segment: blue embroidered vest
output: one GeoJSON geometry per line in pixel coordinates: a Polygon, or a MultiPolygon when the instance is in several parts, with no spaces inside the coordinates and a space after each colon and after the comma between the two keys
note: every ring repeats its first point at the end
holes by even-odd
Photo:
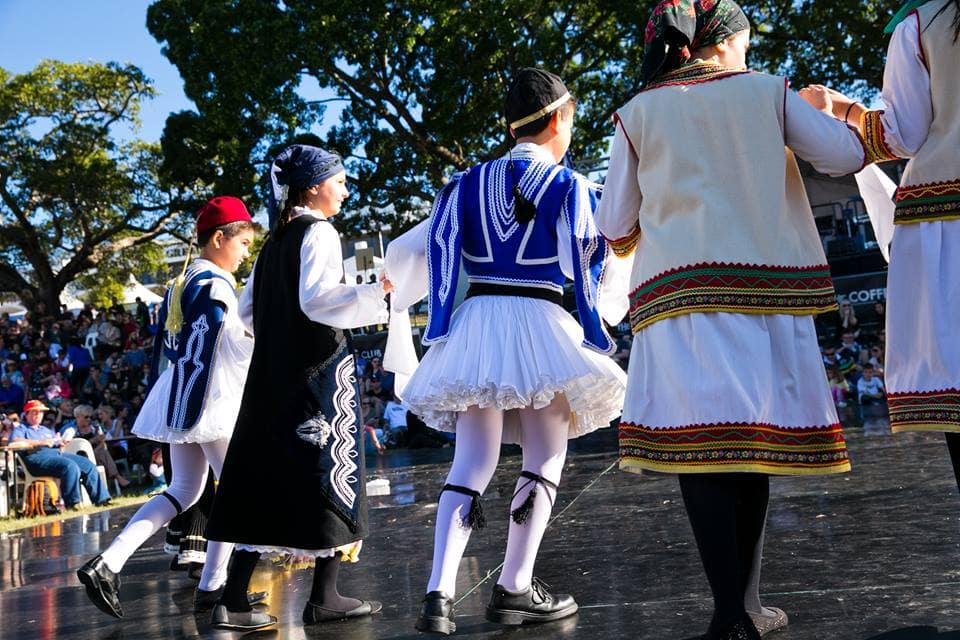
{"type": "Polygon", "coordinates": [[[226,310],[221,302],[214,300],[210,295],[211,279],[218,278],[233,286],[224,276],[194,263],[187,270],[181,300],[183,319],[181,330],[176,334],[166,333],[165,325],[173,287],[168,288],[158,318],[158,329],[154,344],[150,381],[151,389],[162,369],[164,360],[173,368],[173,376],[165,421],[168,428],[174,431],[189,431],[196,423],[202,411],[226,310]]]}
{"type": "Polygon", "coordinates": [[[503,158],[481,164],[453,177],[436,197],[432,210],[427,243],[427,258],[430,281],[428,327],[423,339],[424,344],[443,342],[448,335],[461,260],[470,283],[495,285],[507,292],[510,287],[543,289],[561,294],[567,278],[561,268],[558,242],[558,223],[569,232],[575,298],[580,322],[584,330],[584,346],[605,354],[612,354],[616,348],[606,331],[597,308],[598,286],[606,255],[606,245],[596,228],[593,215],[599,200],[598,189],[584,177],[562,166],[540,161],[518,147],[513,153],[513,176],[508,175],[509,162],[503,158]],[[511,189],[517,179],[520,190],[537,207],[533,221],[523,224],[515,218],[511,189]]]}

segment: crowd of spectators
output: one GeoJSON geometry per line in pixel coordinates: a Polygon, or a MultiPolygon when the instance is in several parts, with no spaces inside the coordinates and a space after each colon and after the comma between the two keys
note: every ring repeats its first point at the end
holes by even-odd
{"type": "Polygon", "coordinates": [[[0,417],[0,442],[6,443],[21,419],[25,401],[38,400],[51,410],[44,412],[43,424],[65,440],[80,436],[91,442],[98,464],[104,467],[111,485],[125,487],[131,482],[123,474],[137,466],[147,470],[155,444],[130,437],[130,429],[146,395],[153,336],[156,331],[156,309],[152,310],[138,298],[135,309],[128,310],[120,306],[104,309],[84,308],[76,314],[63,308],[49,314],[41,304],[38,312],[14,320],[7,314],[0,315],[0,417]]]}
{"type": "Polygon", "coordinates": [[[885,310],[883,302],[877,303],[864,315],[868,317],[863,323],[850,301],[842,301],[836,313],[822,316],[818,324],[823,362],[826,369],[835,404],[840,408],[853,406],[862,408],[885,405],[886,397],[884,378],[885,310]]]}
{"type": "Polygon", "coordinates": [[[442,433],[429,428],[414,414],[412,414],[395,393],[395,374],[383,369],[381,356],[373,356],[368,359],[356,354],[360,395],[361,418],[363,422],[365,442],[369,452],[381,454],[390,448],[434,448],[448,446],[453,442],[452,434],[442,433]]]}

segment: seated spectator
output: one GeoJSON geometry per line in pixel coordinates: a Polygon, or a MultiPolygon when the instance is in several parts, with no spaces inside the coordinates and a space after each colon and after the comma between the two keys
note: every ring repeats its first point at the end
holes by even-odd
{"type": "Polygon", "coordinates": [[[868,363],[873,366],[876,375],[882,378],[884,374],[884,363],[885,357],[884,348],[880,343],[870,348],[868,363]]]}
{"type": "Polygon", "coordinates": [[[0,442],[4,443],[8,442],[15,427],[20,423],[19,414],[12,412],[8,414],[0,413],[0,442]]]}
{"type": "Polygon", "coordinates": [[[120,329],[113,321],[114,317],[113,314],[101,314],[100,321],[96,326],[97,346],[97,356],[102,359],[119,350],[122,345],[122,333],[120,329]]]}
{"type": "Polygon", "coordinates": [[[835,347],[831,345],[826,345],[822,347],[822,359],[825,367],[828,371],[838,365],[838,360],[835,347]]]}
{"type": "Polygon", "coordinates": [[[164,471],[162,452],[161,448],[157,447],[152,450],[150,459],[149,470],[149,474],[151,483],[144,492],[148,494],[158,493],[164,491],[167,487],[164,471]]]}
{"type": "Polygon", "coordinates": [[[63,435],[70,430],[76,431],[76,422],[74,416],[74,402],[70,399],[63,399],[56,409],[54,423],[54,428],[65,440],[69,440],[71,436],[63,435]]]}
{"type": "Polygon", "coordinates": [[[830,386],[832,396],[836,406],[840,408],[846,407],[851,390],[848,382],[840,371],[838,367],[830,367],[828,370],[828,379],[830,386]]]}
{"type": "Polygon", "coordinates": [[[91,364],[88,375],[81,388],[80,397],[84,402],[99,404],[103,398],[107,383],[107,378],[103,373],[100,364],[91,364]]]}
{"type": "Polygon", "coordinates": [[[380,378],[370,378],[367,395],[377,398],[383,404],[384,404],[392,399],[393,395],[392,391],[388,391],[383,385],[383,380],[380,378]]]}
{"type": "Polygon", "coordinates": [[[855,337],[859,335],[859,320],[851,303],[847,300],[840,302],[839,307],[840,322],[837,328],[840,335],[847,333],[852,333],[855,337]]]}
{"type": "Polygon", "coordinates": [[[361,404],[361,419],[365,425],[379,426],[383,416],[384,408],[384,404],[379,398],[368,393],[362,397],[361,404]]]}
{"type": "Polygon", "coordinates": [[[66,507],[75,510],[80,508],[81,498],[81,483],[85,487],[92,502],[98,505],[110,504],[110,497],[94,463],[83,456],[61,452],[62,441],[59,435],[51,429],[41,425],[44,413],[50,410],[38,400],[30,400],[23,408],[24,422],[17,425],[13,430],[9,438],[9,444],[33,444],[41,446],[23,452],[22,458],[29,472],[36,476],[52,476],[60,479],[60,488],[66,507]]]}
{"type": "Polygon", "coordinates": [[[69,384],[66,380],[61,372],[57,372],[45,379],[46,385],[44,392],[47,401],[55,406],[59,404],[63,399],[71,397],[71,389],[69,384]]]}
{"type": "Polygon", "coordinates": [[[107,441],[107,446],[111,455],[115,459],[129,459],[129,444],[126,440],[121,440],[117,442],[109,442],[111,441],[123,438],[127,435],[123,428],[123,421],[118,421],[115,416],[115,410],[108,404],[101,404],[96,411],[98,420],[107,441]]]}
{"type": "MultiPolygon", "coordinates": [[[[17,365],[15,361],[11,360],[5,364],[4,371],[4,375],[10,378],[11,383],[18,386],[22,389],[24,385],[24,379],[21,371],[17,369],[17,365]]],[[[21,405],[17,405],[17,409],[19,409],[21,405]]]]}
{"type": "Polygon", "coordinates": [[[20,386],[13,383],[9,375],[4,374],[0,379],[0,411],[7,412],[17,411],[23,404],[25,400],[24,389],[20,386]]]}
{"type": "MultiPolygon", "coordinates": [[[[129,486],[130,481],[121,475],[113,458],[110,454],[106,444],[106,438],[101,426],[93,422],[94,410],[90,405],[80,405],[73,409],[73,418],[75,426],[73,437],[80,437],[88,440],[93,448],[97,464],[104,467],[108,480],[116,480],[121,489],[129,486]]],[[[62,436],[66,437],[65,432],[61,431],[62,436]]]]}
{"type": "Polygon", "coordinates": [[[884,386],[880,378],[876,377],[874,369],[872,365],[868,364],[863,367],[861,379],[857,383],[858,398],[861,406],[882,403],[885,397],[885,391],[884,386]]]}
{"type": "Polygon", "coordinates": [[[839,359],[851,359],[855,362],[859,361],[862,348],[860,344],[856,341],[856,337],[853,332],[847,331],[842,334],[842,340],[837,351],[837,355],[839,359]]]}
{"type": "Polygon", "coordinates": [[[392,398],[384,407],[385,440],[393,446],[402,446],[405,441],[407,426],[407,420],[408,410],[395,394],[392,398]]]}

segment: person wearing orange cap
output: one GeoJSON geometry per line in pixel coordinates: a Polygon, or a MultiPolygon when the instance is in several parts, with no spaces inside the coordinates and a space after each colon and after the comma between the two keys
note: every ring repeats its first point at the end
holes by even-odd
{"type": "MultiPolygon", "coordinates": [[[[119,573],[130,556],[153,534],[200,499],[211,466],[218,478],[237,416],[253,345],[252,337],[246,332],[238,312],[236,285],[233,274],[248,255],[256,228],[242,200],[222,195],[209,201],[198,213],[196,227],[200,257],[188,265],[167,292],[159,316],[159,328],[154,343],[149,392],[132,430],[138,437],[170,444],[173,473],[171,485],[142,506],[108,548],[79,569],[77,573],[93,603],[102,611],[117,618],[124,616],[119,601],[119,573]]],[[[195,598],[195,607],[200,611],[213,605],[226,579],[226,568],[233,544],[208,543],[207,558],[195,598]]],[[[257,600],[266,594],[255,594],[257,600]]]]}
{"type": "Polygon", "coordinates": [[[81,482],[86,489],[91,501],[98,505],[107,505],[111,499],[105,484],[100,477],[95,464],[85,457],[62,452],[60,436],[52,429],[43,425],[43,414],[50,409],[38,400],[30,400],[23,407],[24,420],[15,426],[9,437],[9,444],[34,444],[42,445],[21,455],[29,472],[35,476],[51,476],[59,478],[64,501],[68,509],[79,509],[81,501],[81,482]]]}

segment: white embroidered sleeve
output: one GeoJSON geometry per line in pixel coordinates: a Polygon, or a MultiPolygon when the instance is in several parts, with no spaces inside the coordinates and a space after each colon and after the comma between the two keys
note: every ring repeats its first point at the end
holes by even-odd
{"type": "Polygon", "coordinates": [[[600,202],[595,215],[598,229],[618,255],[629,255],[635,248],[640,234],[639,221],[639,211],[642,200],[641,190],[637,182],[638,159],[632,145],[618,117],[615,135],[611,146],[609,166],[600,202]]]}
{"type": "Polygon", "coordinates": [[[305,235],[301,247],[299,298],[301,309],[311,320],[337,328],[346,329],[387,322],[387,309],[383,287],[380,283],[351,286],[343,284],[342,252],[339,235],[329,222],[321,221],[312,225],[305,235]]]}
{"type": "Polygon", "coordinates": [[[864,147],[855,131],[835,118],[816,109],[803,100],[796,92],[787,88],[784,119],[786,145],[795,152],[797,156],[811,163],[819,172],[832,176],[843,176],[857,171],[864,165],[864,147]]]}
{"type": "Polygon", "coordinates": [[[884,73],[881,97],[886,108],[880,116],[883,125],[884,139],[888,147],[899,157],[908,158],[914,155],[926,139],[933,119],[930,78],[921,47],[919,13],[914,13],[896,27],[890,41],[884,73]]]}
{"type": "Polygon", "coordinates": [[[254,335],[253,318],[253,294],[254,274],[256,267],[256,261],[254,267],[246,283],[241,290],[238,302],[238,310],[240,319],[246,330],[250,335],[254,335]]]}

